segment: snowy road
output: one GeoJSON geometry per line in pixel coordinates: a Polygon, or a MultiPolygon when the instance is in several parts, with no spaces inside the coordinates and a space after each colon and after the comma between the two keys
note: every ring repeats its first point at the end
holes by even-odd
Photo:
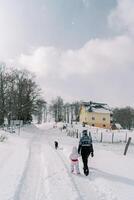
{"type": "Polygon", "coordinates": [[[91,186],[90,180],[83,175],[76,176],[71,174],[70,173],[68,160],[64,156],[62,149],[55,151],[52,144],[50,143],[52,132],[51,130],[51,134],[39,134],[33,139],[31,143],[29,159],[27,165],[23,178],[16,196],[14,200],[41,200],[45,199],[52,200],[58,200],[62,199],[67,200],[73,199],[80,200],[89,199],[89,195],[91,200],[97,200],[97,196],[96,193],[91,186]]]}
{"type": "Polygon", "coordinates": [[[89,178],[84,176],[82,170],[82,163],[80,163],[81,171],[81,175],[75,175],[70,173],[70,165],[68,156],[72,146],[71,144],[75,142],[77,146],[77,141],[73,141],[72,139],[65,136],[61,138],[61,131],[52,129],[45,131],[40,132],[33,138],[31,143],[29,159],[27,165],[21,184],[17,193],[15,200],[25,200],[23,199],[32,200],[41,200],[45,199],[52,200],[71,200],[69,199],[76,200],[85,200],[89,199],[94,200],[114,200],[116,199],[107,186],[105,185],[106,192],[98,188],[93,181],[94,177],[94,173],[93,168],[90,172],[89,178]],[[60,148],[57,150],[54,149],[54,140],[57,139],[60,141],[60,148]]]}
{"type": "Polygon", "coordinates": [[[78,144],[78,139],[66,136],[66,132],[62,132],[58,129],[48,129],[44,126],[40,126],[40,128],[33,126],[22,131],[20,136],[10,136],[7,142],[0,145],[1,156],[0,159],[0,177],[2,177],[0,184],[0,199],[5,200],[78,200],[132,200],[134,195],[134,175],[133,171],[134,159],[133,157],[134,147],[132,146],[130,154],[126,157],[122,156],[120,145],[116,144],[115,146],[108,144],[94,144],[95,150],[95,157],[89,159],[90,172],[88,177],[84,176],[82,168],[83,168],[82,162],[80,157],[80,175],[70,174],[70,168],[69,155],[73,146],[78,144]],[[59,147],[56,151],[54,148],[54,142],[56,139],[59,143],[59,147]]]}

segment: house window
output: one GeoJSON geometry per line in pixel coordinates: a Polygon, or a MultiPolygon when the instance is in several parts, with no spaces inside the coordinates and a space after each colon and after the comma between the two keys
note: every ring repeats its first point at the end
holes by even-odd
{"type": "Polygon", "coordinates": [[[94,124],[91,125],[94,126],[94,124]]]}
{"type": "Polygon", "coordinates": [[[106,127],[105,123],[104,125],[103,123],[103,127],[106,127]]]}
{"type": "Polygon", "coordinates": [[[92,117],[92,120],[95,120],[95,117],[92,117]]]}
{"type": "Polygon", "coordinates": [[[103,121],[105,121],[107,119],[103,117],[103,121]]]}

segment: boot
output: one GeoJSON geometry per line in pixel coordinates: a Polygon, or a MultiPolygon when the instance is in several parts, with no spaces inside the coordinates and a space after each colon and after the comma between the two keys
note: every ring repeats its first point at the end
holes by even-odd
{"type": "Polygon", "coordinates": [[[87,177],[89,173],[89,171],[88,166],[87,168],[82,168],[84,169],[84,173],[87,177]]]}

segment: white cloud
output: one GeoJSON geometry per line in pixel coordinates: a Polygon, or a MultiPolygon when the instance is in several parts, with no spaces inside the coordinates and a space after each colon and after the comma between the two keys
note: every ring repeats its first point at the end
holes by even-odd
{"type": "Polygon", "coordinates": [[[116,9],[114,9],[111,13],[109,17],[109,22],[112,27],[117,29],[119,30],[123,30],[129,33],[130,33],[134,34],[134,0],[119,0],[117,1],[118,3],[116,9]]]}
{"type": "Polygon", "coordinates": [[[57,49],[53,47],[40,47],[37,49],[33,50],[33,52],[31,54],[27,55],[22,54],[19,59],[19,63],[24,66],[27,67],[28,67],[28,69],[38,73],[41,74],[43,73],[45,76],[50,72],[48,71],[53,71],[55,67],[57,67],[59,60],[60,55],[60,51],[57,49]]]}
{"type": "Polygon", "coordinates": [[[118,0],[118,5],[111,13],[109,20],[113,28],[115,24],[120,30],[123,28],[123,32],[119,36],[115,36],[111,38],[103,39],[93,39],[87,42],[84,46],[79,49],[73,50],[64,50],[58,49],[54,47],[40,47],[34,50],[28,55],[23,54],[19,59],[19,63],[24,66],[31,70],[36,72],[39,76],[39,81],[41,85],[50,96],[54,96],[55,94],[60,95],[68,99],[86,99],[88,100],[93,99],[99,101],[109,102],[111,104],[118,105],[129,104],[133,104],[134,100],[134,96],[132,93],[131,88],[134,83],[132,75],[134,71],[133,67],[134,65],[134,59],[133,55],[134,49],[134,37],[129,33],[133,33],[134,21],[134,13],[133,15],[134,1],[132,0],[118,0]]]}
{"type": "Polygon", "coordinates": [[[29,69],[45,76],[55,73],[61,78],[67,78],[71,75],[80,75],[91,74],[99,71],[112,69],[114,68],[118,68],[120,69],[128,67],[129,62],[134,63],[134,59],[133,55],[134,49],[134,42],[131,37],[125,36],[120,36],[110,39],[103,40],[99,39],[92,40],[88,42],[80,49],[63,51],[53,47],[40,47],[34,50],[31,54],[27,55],[21,55],[19,62],[24,66],[29,68],[29,69]]]}

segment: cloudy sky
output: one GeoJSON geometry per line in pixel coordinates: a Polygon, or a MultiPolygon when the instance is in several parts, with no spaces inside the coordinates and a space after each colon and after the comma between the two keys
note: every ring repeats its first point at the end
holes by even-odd
{"type": "Polygon", "coordinates": [[[0,0],[0,60],[13,65],[28,69],[36,74],[37,80],[43,91],[46,101],[60,95],[66,101],[71,101],[78,100],[103,102],[107,103],[111,106],[134,106],[134,91],[133,93],[134,78],[134,0],[22,0],[0,0]]]}

